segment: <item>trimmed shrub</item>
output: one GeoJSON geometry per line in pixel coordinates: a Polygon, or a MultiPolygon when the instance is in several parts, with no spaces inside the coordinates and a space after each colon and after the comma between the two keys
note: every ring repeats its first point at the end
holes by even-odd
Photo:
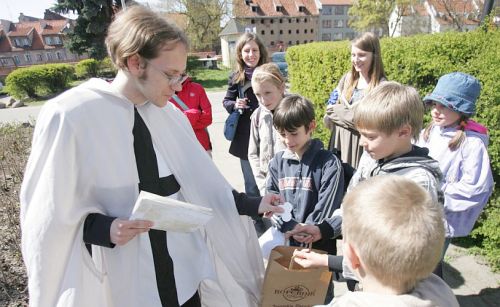
{"type": "MultiPolygon", "coordinates": [[[[480,29],[465,33],[450,32],[439,34],[418,35],[410,37],[394,38],[385,38],[381,40],[381,46],[384,66],[388,79],[413,86],[417,89],[422,97],[432,91],[440,76],[455,71],[466,72],[478,78],[482,86],[481,94],[478,101],[475,119],[489,128],[490,142],[488,149],[496,186],[496,190],[473,233],[478,245],[482,248],[495,269],[500,269],[500,235],[498,229],[500,218],[500,194],[498,188],[500,169],[500,92],[500,31],[495,29],[488,30],[480,29]]],[[[291,84],[291,90],[311,99],[315,105],[318,127],[316,134],[324,143],[328,142],[331,133],[324,128],[322,119],[324,114],[326,101],[343,74],[351,68],[349,41],[312,43],[289,48],[286,55],[289,66],[289,80],[291,84]]]]}
{"type": "Polygon", "coordinates": [[[107,57],[100,61],[99,66],[99,71],[98,75],[101,77],[109,78],[113,78],[116,74],[117,73],[117,69],[114,66],[109,57],[107,57]]]}
{"type": "Polygon", "coordinates": [[[74,75],[74,66],[67,64],[47,64],[45,65],[36,65],[24,68],[20,68],[15,70],[8,75],[6,79],[6,90],[8,94],[16,98],[21,99],[26,97],[33,98],[39,96],[57,93],[67,88],[74,75]]]}
{"type": "Polygon", "coordinates": [[[97,60],[93,59],[84,59],[86,60],[82,60],[75,65],[75,74],[78,79],[84,79],[88,78],[97,77],[99,72],[100,64],[101,63],[97,60]]]}

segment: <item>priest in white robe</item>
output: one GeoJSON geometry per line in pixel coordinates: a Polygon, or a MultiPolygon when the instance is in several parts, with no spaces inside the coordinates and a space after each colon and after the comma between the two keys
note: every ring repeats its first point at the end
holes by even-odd
{"type": "Polygon", "coordinates": [[[187,59],[187,39],[181,31],[162,17],[137,5],[118,15],[109,28],[106,43],[112,61],[120,70],[111,84],[99,79],[92,79],[47,102],[37,120],[30,157],[27,166],[21,192],[22,251],[28,274],[30,306],[86,306],[180,306],[191,307],[258,306],[263,276],[263,263],[252,222],[242,214],[250,215],[282,210],[272,204],[277,197],[252,198],[234,191],[199,144],[187,120],[177,108],[166,103],[176,90],[180,90],[187,59]],[[213,209],[214,217],[202,230],[191,233],[181,233],[152,230],[152,221],[128,220],[140,189],[213,209]]]}

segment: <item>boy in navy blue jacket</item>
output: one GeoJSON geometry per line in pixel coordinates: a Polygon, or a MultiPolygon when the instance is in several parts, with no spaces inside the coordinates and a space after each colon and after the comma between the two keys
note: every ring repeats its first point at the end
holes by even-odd
{"type": "MultiPolygon", "coordinates": [[[[326,218],[330,218],[335,209],[339,208],[342,201],[344,188],[344,177],[341,162],[333,153],[323,148],[323,143],[317,139],[312,139],[311,135],[315,128],[314,109],[310,101],[298,95],[289,95],[282,100],[273,115],[273,124],[283,139],[286,146],[285,150],[276,154],[270,162],[266,188],[268,192],[281,194],[292,206],[291,219],[281,216],[274,215],[272,220],[274,225],[283,233],[292,230],[300,223],[321,225],[326,218]]],[[[327,238],[313,243],[313,247],[336,255],[336,245],[334,239],[327,238]]],[[[301,245],[290,237],[290,245],[301,245]]]]}

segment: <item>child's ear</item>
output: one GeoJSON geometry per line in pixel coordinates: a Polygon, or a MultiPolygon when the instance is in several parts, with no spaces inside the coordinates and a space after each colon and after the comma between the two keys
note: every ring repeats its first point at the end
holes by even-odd
{"type": "Polygon", "coordinates": [[[402,137],[412,137],[412,129],[410,125],[406,124],[399,129],[399,136],[402,137]]]}
{"type": "Polygon", "coordinates": [[[353,246],[349,243],[344,241],[343,244],[345,245],[343,250],[348,260],[352,267],[352,269],[354,269],[356,270],[360,268],[361,264],[358,254],[353,246]]]}
{"type": "Polygon", "coordinates": [[[307,131],[312,133],[316,127],[316,121],[314,120],[309,124],[309,128],[310,129],[307,131]]]}

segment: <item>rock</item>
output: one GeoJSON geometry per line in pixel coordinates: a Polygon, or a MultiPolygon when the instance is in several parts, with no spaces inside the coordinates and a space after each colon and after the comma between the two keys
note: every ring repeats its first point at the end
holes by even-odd
{"type": "Polygon", "coordinates": [[[25,104],[21,101],[17,101],[15,102],[10,106],[13,108],[23,107],[24,105],[25,104]]]}

